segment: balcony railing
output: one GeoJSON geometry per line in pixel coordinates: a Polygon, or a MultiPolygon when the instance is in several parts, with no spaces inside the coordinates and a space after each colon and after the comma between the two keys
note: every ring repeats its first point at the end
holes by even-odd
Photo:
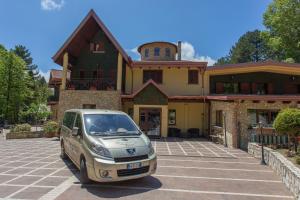
{"type": "Polygon", "coordinates": [[[95,78],[76,79],[72,78],[67,84],[67,89],[70,90],[115,90],[116,88],[116,79],[108,78],[95,78]]]}

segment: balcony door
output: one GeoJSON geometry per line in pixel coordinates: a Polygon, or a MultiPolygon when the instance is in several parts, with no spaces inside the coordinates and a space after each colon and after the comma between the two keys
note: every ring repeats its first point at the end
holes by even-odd
{"type": "Polygon", "coordinates": [[[140,116],[139,125],[142,131],[146,134],[151,138],[157,138],[161,136],[161,109],[159,108],[141,108],[140,111],[140,116]]]}

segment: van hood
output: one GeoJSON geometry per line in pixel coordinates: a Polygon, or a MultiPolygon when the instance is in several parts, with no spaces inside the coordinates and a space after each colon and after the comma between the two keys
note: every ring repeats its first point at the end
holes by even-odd
{"type": "Polygon", "coordinates": [[[102,145],[108,149],[128,148],[137,147],[143,147],[147,146],[146,142],[139,136],[135,136],[137,137],[120,137],[98,138],[98,141],[103,144],[102,145]]]}
{"type": "Polygon", "coordinates": [[[109,150],[112,155],[113,158],[126,157],[136,156],[145,155],[149,154],[150,150],[149,145],[150,142],[147,136],[141,135],[140,136],[116,137],[98,137],[93,139],[95,139],[103,146],[109,150]],[[134,149],[134,154],[130,154],[128,150],[131,150],[134,149]]]}

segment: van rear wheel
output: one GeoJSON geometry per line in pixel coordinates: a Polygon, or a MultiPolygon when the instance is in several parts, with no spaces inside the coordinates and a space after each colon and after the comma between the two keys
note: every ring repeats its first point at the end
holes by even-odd
{"type": "Polygon", "coordinates": [[[84,159],[81,159],[80,164],[80,180],[82,184],[86,184],[90,182],[90,179],[88,177],[86,164],[84,159]]]}

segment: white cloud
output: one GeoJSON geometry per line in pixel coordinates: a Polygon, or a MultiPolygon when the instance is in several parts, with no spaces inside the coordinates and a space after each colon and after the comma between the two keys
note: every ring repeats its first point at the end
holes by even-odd
{"type": "Polygon", "coordinates": [[[182,42],[181,51],[181,56],[182,60],[199,61],[203,61],[208,62],[208,66],[214,65],[213,64],[217,61],[212,58],[208,56],[201,56],[197,54],[194,47],[191,43],[187,42],[182,42]]]}
{"type": "Polygon", "coordinates": [[[134,60],[140,60],[140,53],[138,51],[138,47],[137,47],[130,49],[126,49],[126,52],[131,55],[134,60]]]}
{"type": "Polygon", "coordinates": [[[50,70],[49,70],[45,72],[44,72],[41,70],[39,70],[39,74],[45,78],[46,82],[49,82],[50,74],[50,70]]]}
{"type": "Polygon", "coordinates": [[[41,8],[44,10],[49,10],[47,11],[54,10],[60,10],[64,5],[65,1],[63,0],[41,0],[41,8]]]}

